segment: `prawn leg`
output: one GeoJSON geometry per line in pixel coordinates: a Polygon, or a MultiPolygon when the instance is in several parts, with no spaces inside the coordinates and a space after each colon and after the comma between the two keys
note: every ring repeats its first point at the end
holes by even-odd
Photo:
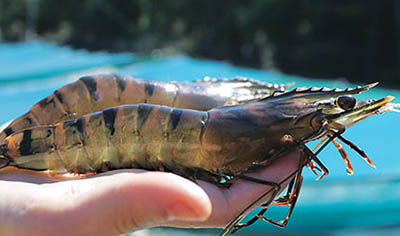
{"type": "Polygon", "coordinates": [[[272,202],[271,205],[282,206],[288,206],[291,198],[292,197],[294,192],[293,193],[294,181],[295,183],[294,178],[289,184],[287,188],[287,191],[285,195],[284,196],[277,199],[272,202]]]}
{"type": "Polygon", "coordinates": [[[354,150],[371,166],[374,168],[376,168],[376,166],[375,165],[365,153],[364,151],[350,141],[345,138],[339,134],[338,137],[339,141],[340,140],[354,150]]]}
{"type": "MultiPolygon", "coordinates": [[[[285,218],[282,222],[276,222],[266,218],[262,215],[266,212],[268,206],[273,200],[278,193],[273,192],[270,200],[261,205],[263,209],[254,217],[245,223],[237,223],[244,218],[243,214],[261,199],[267,195],[271,193],[272,189],[263,194],[256,200],[252,203],[235,219],[227,226],[221,234],[221,236],[227,235],[230,231],[235,232],[241,228],[252,225],[254,223],[259,219],[266,221],[279,226],[284,227],[287,223],[293,211],[295,205],[297,201],[301,187],[302,181],[302,175],[301,177],[302,170],[310,161],[314,161],[324,173],[321,177],[326,176],[329,172],[328,170],[313,152],[303,143],[294,139],[291,135],[285,135],[283,139],[288,142],[296,144],[301,150],[302,155],[299,161],[299,167],[287,177],[279,183],[280,186],[287,181],[293,177],[295,177],[295,186],[292,193],[288,188],[289,195],[294,197],[288,199],[290,208],[285,218]]],[[[331,137],[317,152],[321,152],[332,139],[340,133],[336,133],[333,138],[331,137]]]]}
{"type": "MultiPolygon", "coordinates": [[[[250,204],[234,219],[228,224],[220,235],[221,236],[226,236],[232,229],[232,233],[236,232],[238,230],[243,227],[248,226],[254,223],[258,218],[254,218],[245,223],[239,223],[245,216],[246,212],[253,207],[253,206],[267,195],[271,193],[271,196],[269,200],[262,205],[269,205],[278,194],[281,188],[281,185],[285,182],[292,178],[299,171],[298,169],[292,173],[282,181],[283,182],[278,183],[279,189],[275,188],[272,188],[267,191],[250,204]]],[[[259,183],[261,184],[264,180],[259,179],[247,176],[243,177],[243,175],[238,177],[248,181],[259,183]]],[[[266,182],[273,183],[273,182],[266,181],[266,182]]],[[[270,185],[272,184],[268,184],[266,185],[270,185]]]]}
{"type": "Polygon", "coordinates": [[[267,207],[263,205],[266,205],[270,203],[271,203],[272,199],[276,197],[278,195],[278,191],[274,191],[271,195],[271,200],[270,200],[266,203],[262,205],[262,207],[263,209],[254,217],[248,221],[244,223],[239,223],[234,225],[233,227],[232,234],[239,230],[240,229],[244,227],[245,227],[249,226],[253,224],[259,219],[259,215],[263,216],[262,215],[267,209],[267,207]]]}
{"type": "MultiPolygon", "coordinates": [[[[276,196],[278,192],[273,192],[269,201],[261,205],[262,209],[259,213],[248,221],[247,222],[234,225],[232,232],[232,234],[244,227],[249,226],[253,224],[259,219],[273,224],[281,227],[285,227],[292,213],[297,201],[300,191],[303,179],[301,175],[305,164],[304,163],[307,159],[303,154],[301,159],[300,159],[298,168],[295,172],[295,178],[289,183],[288,190],[287,194],[282,198],[281,198],[276,201],[282,201],[276,205],[283,206],[290,206],[290,207],[283,221],[279,222],[266,218],[263,214],[267,211],[268,205],[273,204],[272,201],[276,196]]],[[[280,186],[282,184],[287,180],[280,182],[280,186]]]]}
{"type": "Polygon", "coordinates": [[[345,163],[346,167],[346,171],[348,175],[352,175],[354,172],[353,167],[352,167],[347,154],[344,150],[341,144],[340,144],[335,140],[333,138],[332,142],[336,148],[337,148],[345,163]]]}
{"type": "Polygon", "coordinates": [[[256,216],[257,218],[275,225],[281,227],[286,227],[292,213],[297,202],[298,196],[299,196],[302,184],[303,178],[301,175],[301,171],[300,170],[300,174],[295,177],[295,186],[290,198],[288,201],[288,206],[290,206],[290,207],[283,221],[278,222],[267,218],[263,215],[266,210],[267,210],[267,206],[266,205],[262,205],[263,210],[259,212],[256,216]]]}

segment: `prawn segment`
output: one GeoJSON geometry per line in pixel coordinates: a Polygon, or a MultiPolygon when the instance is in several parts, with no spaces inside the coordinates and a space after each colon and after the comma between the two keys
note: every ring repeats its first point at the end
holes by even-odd
{"type": "Polygon", "coordinates": [[[40,126],[16,132],[6,138],[5,143],[0,150],[0,160],[5,163],[1,167],[8,165],[37,171],[47,170],[52,174],[74,173],[79,174],[96,173],[111,169],[132,168],[139,168],[151,170],[168,170],[186,176],[193,176],[198,172],[199,176],[203,174],[205,179],[212,178],[204,173],[206,168],[215,168],[215,166],[209,167],[209,159],[199,156],[201,134],[208,114],[204,112],[144,104],[113,107],[83,116],[77,119],[64,122],[49,126],[40,126]],[[190,168],[198,167],[200,171],[188,170],[190,168]]]}
{"type": "Polygon", "coordinates": [[[333,138],[332,142],[336,148],[337,148],[343,159],[346,165],[346,172],[349,176],[350,175],[354,174],[354,170],[349,161],[347,153],[344,150],[341,144],[340,144],[334,139],[333,138]]]}

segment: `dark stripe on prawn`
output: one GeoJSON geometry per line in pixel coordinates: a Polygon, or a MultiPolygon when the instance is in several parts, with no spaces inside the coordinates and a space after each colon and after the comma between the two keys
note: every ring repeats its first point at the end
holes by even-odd
{"type": "Polygon", "coordinates": [[[103,110],[102,114],[105,122],[105,126],[111,131],[111,137],[114,134],[115,130],[114,124],[116,116],[116,115],[118,108],[109,108],[104,110],[103,110]]]}
{"type": "Polygon", "coordinates": [[[42,100],[38,103],[41,108],[43,108],[50,104],[53,104],[54,109],[56,106],[56,102],[55,104],[54,98],[48,99],[50,98],[46,98],[42,100]]]}
{"type": "Polygon", "coordinates": [[[28,115],[26,118],[23,119],[26,120],[29,124],[30,125],[34,124],[33,123],[32,117],[31,119],[28,115]]]}
{"type": "Polygon", "coordinates": [[[62,105],[64,102],[63,95],[57,90],[55,90],[54,93],[55,97],[56,97],[62,105]]]}
{"type": "Polygon", "coordinates": [[[143,104],[139,104],[137,108],[138,117],[137,118],[137,127],[138,129],[142,128],[148,118],[154,107],[153,105],[143,104]]]}
{"type": "Polygon", "coordinates": [[[13,127],[9,127],[5,129],[4,130],[4,134],[5,132],[6,136],[8,136],[14,133],[15,131],[11,128],[13,127]]]}
{"type": "Polygon", "coordinates": [[[19,151],[21,155],[28,155],[33,154],[32,149],[31,143],[32,141],[31,137],[32,135],[32,130],[30,129],[28,129],[23,131],[23,137],[21,142],[20,143],[19,151]]]}
{"type": "Polygon", "coordinates": [[[182,110],[180,109],[173,109],[170,115],[170,124],[172,128],[172,130],[175,130],[181,118],[182,112],[182,110]]]}
{"type": "Polygon", "coordinates": [[[150,97],[152,96],[154,92],[154,88],[155,86],[152,81],[146,81],[145,84],[145,93],[150,97]]]}
{"type": "Polygon", "coordinates": [[[91,97],[96,101],[98,100],[97,93],[96,95],[97,87],[97,83],[95,79],[93,77],[89,76],[84,76],[86,77],[81,77],[80,79],[85,85],[89,92],[91,97]]]}
{"type": "Polygon", "coordinates": [[[80,118],[64,122],[63,127],[64,128],[75,126],[77,128],[78,132],[81,132],[79,133],[84,134],[84,117],[80,117],[80,118]]]}
{"type": "Polygon", "coordinates": [[[114,75],[115,79],[121,92],[125,92],[124,91],[126,87],[127,82],[126,78],[119,76],[121,75],[115,74],[114,75]]]}

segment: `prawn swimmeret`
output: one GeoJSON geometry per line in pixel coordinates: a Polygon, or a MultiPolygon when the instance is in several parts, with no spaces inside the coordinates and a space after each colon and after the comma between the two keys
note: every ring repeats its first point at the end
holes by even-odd
{"type": "Polygon", "coordinates": [[[47,171],[52,177],[69,173],[82,174],[100,173],[108,170],[126,168],[138,168],[172,172],[190,179],[202,179],[228,188],[234,178],[238,178],[272,186],[271,190],[263,195],[228,224],[222,235],[249,225],[260,219],[282,227],[286,225],[297,200],[302,182],[302,168],[306,166],[321,173],[320,179],[328,174],[328,170],[316,156],[331,142],[337,147],[347,166],[347,171],[350,175],[353,170],[340,141],[359,153],[361,157],[374,167],[372,162],[362,150],[342,136],[345,129],[373,114],[397,110],[400,104],[391,103],[393,97],[389,96],[377,100],[357,101],[353,96],[374,87],[377,83],[342,90],[321,88],[297,89],[286,91],[289,85],[272,85],[244,78],[215,80],[210,78],[192,83],[170,83],[150,81],[115,75],[103,75],[83,78],[58,90],[32,107],[29,112],[13,121],[0,134],[0,169],[8,166],[36,171],[47,171]],[[258,167],[265,166],[296,149],[302,153],[298,169],[279,184],[250,177],[243,174],[258,167]],[[270,203],[277,205],[291,206],[283,221],[277,222],[264,217],[264,213],[270,203]],[[262,209],[256,216],[245,223],[239,223],[250,208],[268,194],[272,194],[271,199],[261,205],[262,209]],[[280,191],[282,183],[292,179],[286,196],[273,201],[280,191]],[[312,151],[305,144],[318,139],[322,140],[312,151]]]}

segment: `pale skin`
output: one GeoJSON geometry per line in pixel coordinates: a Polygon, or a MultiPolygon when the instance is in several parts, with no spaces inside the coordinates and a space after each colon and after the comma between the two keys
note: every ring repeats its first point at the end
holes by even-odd
{"type": "MultiPolygon", "coordinates": [[[[117,235],[155,226],[202,227],[223,227],[243,209],[260,195],[267,191],[271,187],[242,180],[234,181],[230,188],[222,188],[208,182],[200,181],[196,183],[172,173],[138,170],[134,169],[113,171],[85,178],[53,182],[46,175],[23,171],[8,167],[0,172],[0,235],[54,235],[55,231],[59,235],[117,235]]],[[[276,161],[269,166],[247,175],[274,182],[280,182],[297,169],[300,155],[297,151],[276,161]]]]}

